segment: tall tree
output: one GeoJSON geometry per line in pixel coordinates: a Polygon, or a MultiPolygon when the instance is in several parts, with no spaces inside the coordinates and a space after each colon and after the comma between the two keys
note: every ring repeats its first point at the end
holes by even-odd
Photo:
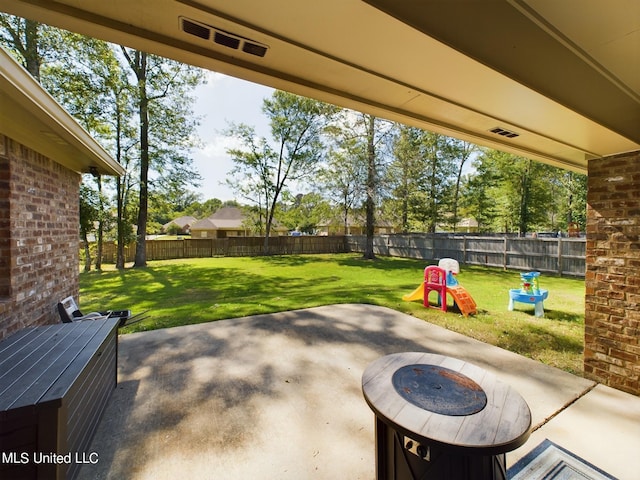
{"type": "Polygon", "coordinates": [[[422,137],[422,130],[415,127],[401,126],[393,148],[394,157],[387,172],[391,193],[391,209],[396,212],[396,217],[399,217],[400,230],[404,233],[417,228],[412,219],[411,205],[416,202],[416,198],[418,194],[418,185],[424,162],[420,146],[422,137]]]}
{"type": "Polygon", "coordinates": [[[424,131],[422,135],[421,150],[424,156],[424,168],[419,186],[421,195],[422,207],[417,206],[416,211],[419,217],[424,223],[427,232],[434,233],[439,222],[445,218],[445,214],[450,211],[451,188],[453,175],[455,170],[455,164],[449,148],[449,138],[436,133],[424,131]]]}
{"type": "Polygon", "coordinates": [[[334,188],[339,187],[340,199],[343,209],[343,217],[346,233],[346,221],[349,210],[348,202],[362,201],[365,213],[365,225],[366,241],[363,259],[374,259],[373,236],[375,231],[376,215],[384,189],[385,171],[395,124],[383,120],[372,115],[348,110],[344,110],[332,127],[331,132],[338,147],[338,156],[333,158],[333,166],[344,170],[334,173],[331,177],[335,183],[334,188]],[[348,175],[353,175],[349,180],[348,175]]]}
{"type": "Polygon", "coordinates": [[[363,257],[370,260],[375,258],[374,245],[375,221],[376,196],[378,184],[377,154],[376,135],[376,117],[366,113],[362,118],[365,127],[366,135],[366,163],[367,167],[366,186],[365,190],[366,194],[365,204],[366,220],[365,230],[366,234],[366,242],[363,257]]]}
{"type": "Polygon", "coordinates": [[[478,231],[483,232],[492,231],[495,220],[498,215],[497,203],[494,195],[499,178],[498,174],[490,163],[482,161],[483,156],[478,159],[473,161],[473,172],[466,176],[462,186],[463,192],[463,199],[461,205],[466,213],[478,222],[478,231]]]}
{"type": "Polygon", "coordinates": [[[396,138],[394,150],[395,158],[390,169],[390,180],[392,191],[400,204],[400,209],[402,216],[402,227],[404,231],[410,226],[432,233],[436,231],[436,226],[450,216],[451,209],[456,203],[453,199],[456,194],[456,171],[461,171],[460,150],[454,139],[413,127],[400,126],[400,133],[396,138]]]}
{"type": "Polygon", "coordinates": [[[367,172],[367,167],[363,159],[362,146],[357,136],[349,135],[343,135],[342,129],[333,129],[333,135],[334,145],[330,146],[326,166],[320,170],[318,186],[323,195],[334,203],[339,210],[344,233],[348,234],[348,219],[354,208],[363,204],[367,172]]]}
{"type": "Polygon", "coordinates": [[[114,146],[115,158],[125,169],[124,175],[115,179],[116,185],[117,234],[116,243],[116,268],[120,270],[125,269],[125,247],[135,239],[131,226],[133,222],[132,191],[134,187],[134,170],[137,163],[133,157],[132,152],[137,144],[135,130],[131,122],[131,104],[132,92],[123,72],[110,83],[113,109],[112,122],[114,134],[114,146]]]}
{"type": "Polygon", "coordinates": [[[135,267],[146,267],[146,241],[148,206],[148,179],[150,162],[149,157],[149,110],[148,105],[150,100],[147,85],[147,53],[134,50],[130,52],[125,47],[121,47],[129,66],[136,76],[137,82],[137,93],[139,129],[140,164],[139,185],[139,196],[138,209],[136,250],[134,263],[135,267]]]}
{"type": "Polygon", "coordinates": [[[488,149],[477,159],[483,166],[483,171],[491,171],[495,179],[495,187],[491,193],[498,211],[497,218],[500,222],[499,231],[509,232],[514,230],[523,236],[529,231],[543,225],[549,225],[549,219],[548,215],[553,199],[551,188],[552,181],[551,177],[555,168],[526,158],[516,156],[508,153],[488,149]]]}
{"type": "Polygon", "coordinates": [[[460,220],[459,213],[461,191],[463,174],[468,161],[471,159],[473,154],[478,151],[478,147],[471,143],[451,138],[449,140],[449,153],[456,168],[455,178],[452,195],[451,223],[454,233],[456,230],[456,226],[460,220]]]}
{"type": "Polygon", "coordinates": [[[203,79],[202,73],[197,69],[141,51],[121,47],[122,54],[135,77],[137,89],[137,102],[139,133],[139,198],[137,228],[137,240],[134,267],[146,267],[146,242],[149,202],[149,175],[152,167],[161,170],[171,163],[178,163],[188,168],[190,163],[189,158],[179,152],[179,149],[189,149],[192,145],[197,119],[184,115],[194,103],[190,93],[203,79]],[[152,150],[150,138],[154,139],[152,150]]]}
{"type": "MultiPolygon", "coordinates": [[[[119,153],[117,148],[119,144],[121,132],[113,126],[113,119],[118,117],[119,102],[114,97],[114,91],[122,87],[122,69],[115,55],[113,47],[105,42],[81,35],[57,29],[57,37],[66,48],[59,50],[55,58],[45,65],[42,73],[43,85],[76,119],[82,126],[112,152],[119,153]]],[[[95,176],[95,186],[99,203],[99,212],[96,231],[96,269],[101,269],[103,241],[105,232],[110,228],[112,213],[105,188],[105,183],[100,176],[95,176]]]]}
{"type": "Polygon", "coordinates": [[[234,163],[228,182],[241,196],[259,207],[265,222],[264,254],[269,254],[269,238],[277,205],[283,191],[290,183],[299,181],[315,173],[323,156],[323,145],[322,138],[326,125],[338,109],[327,104],[281,91],[275,91],[271,97],[264,100],[263,111],[269,119],[273,141],[273,146],[264,138],[258,138],[253,127],[245,125],[231,125],[226,134],[237,139],[242,147],[227,150],[234,163]]]}

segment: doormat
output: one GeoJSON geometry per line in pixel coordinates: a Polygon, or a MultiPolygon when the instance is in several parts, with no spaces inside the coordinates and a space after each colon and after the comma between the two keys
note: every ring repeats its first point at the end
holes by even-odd
{"type": "Polygon", "coordinates": [[[507,478],[511,480],[616,480],[617,479],[549,440],[545,440],[507,470],[507,478]]]}

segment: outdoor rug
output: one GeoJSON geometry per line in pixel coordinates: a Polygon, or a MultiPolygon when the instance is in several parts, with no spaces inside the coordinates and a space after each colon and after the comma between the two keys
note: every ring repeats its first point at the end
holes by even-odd
{"type": "Polygon", "coordinates": [[[511,480],[614,480],[617,479],[549,440],[545,440],[510,468],[507,473],[507,478],[511,480]]]}

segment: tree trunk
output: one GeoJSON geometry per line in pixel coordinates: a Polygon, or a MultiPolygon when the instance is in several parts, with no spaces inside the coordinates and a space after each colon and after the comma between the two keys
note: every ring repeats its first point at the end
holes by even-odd
{"type": "Polygon", "coordinates": [[[91,263],[90,249],[90,245],[88,240],[86,231],[83,231],[82,234],[84,248],[85,254],[85,259],[84,272],[88,272],[91,271],[91,267],[92,261],[91,263]]]}
{"type": "Polygon", "coordinates": [[[97,242],[96,259],[95,266],[96,270],[100,271],[101,269],[103,246],[104,220],[105,213],[104,212],[105,206],[103,205],[102,186],[101,176],[97,176],[97,181],[99,200],[99,207],[101,210],[99,217],[97,235],[97,242]]]}
{"type": "Polygon", "coordinates": [[[116,268],[120,270],[124,269],[125,260],[124,255],[125,229],[123,214],[123,188],[121,179],[116,179],[117,183],[117,233],[116,268]]]}
{"type": "Polygon", "coordinates": [[[28,72],[40,83],[40,69],[41,61],[38,49],[39,31],[40,24],[37,22],[29,20],[25,20],[25,65],[28,72]]]}
{"type": "Polygon", "coordinates": [[[402,233],[408,233],[408,223],[409,201],[409,190],[408,179],[403,175],[403,187],[401,203],[401,213],[402,233]]]}
{"type": "MultiPolygon", "coordinates": [[[[123,183],[127,177],[128,173],[126,173],[124,178],[116,178],[116,191],[117,213],[117,229],[116,262],[116,269],[123,270],[125,262],[124,254],[125,232],[124,208],[125,198],[125,191],[123,183]]],[[[122,155],[122,150],[121,137],[122,133],[121,116],[120,108],[118,108],[116,118],[116,157],[118,162],[121,163],[122,155]]]]}
{"type": "Polygon", "coordinates": [[[136,58],[139,99],[140,143],[140,166],[139,207],[137,225],[137,240],[134,267],[144,267],[147,265],[146,256],[146,236],[148,213],[148,182],[149,160],[149,125],[148,100],[146,88],[146,67],[147,53],[136,51],[136,58]]]}
{"type": "Polygon", "coordinates": [[[374,200],[376,183],[376,161],[374,137],[375,135],[375,117],[371,115],[366,115],[365,120],[367,122],[367,172],[366,195],[366,244],[363,257],[366,259],[375,259],[374,246],[373,247],[375,220],[375,204],[374,200]]]}
{"type": "Polygon", "coordinates": [[[271,226],[271,221],[267,219],[265,235],[263,245],[263,254],[265,255],[269,255],[269,242],[271,226]]]}
{"type": "Polygon", "coordinates": [[[525,237],[529,226],[529,213],[528,206],[530,190],[530,176],[531,160],[527,160],[526,167],[521,177],[521,192],[519,210],[519,224],[518,228],[520,237],[525,237]]]}

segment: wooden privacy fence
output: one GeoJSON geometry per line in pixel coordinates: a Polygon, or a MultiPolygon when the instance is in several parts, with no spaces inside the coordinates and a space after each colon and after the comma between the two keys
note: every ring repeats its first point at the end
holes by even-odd
{"type": "MultiPolygon", "coordinates": [[[[223,256],[258,256],[264,254],[264,237],[230,237],[226,238],[193,239],[187,238],[176,240],[147,240],[146,245],[147,260],[163,260],[185,258],[197,258],[223,256]]],[[[298,254],[336,253],[345,253],[349,250],[344,236],[283,236],[269,238],[269,254],[277,255],[298,254]]],[[[104,242],[102,258],[103,263],[115,263],[116,257],[116,247],[114,242],[104,242]]],[[[125,246],[125,262],[133,262],[135,257],[135,243],[125,246]]]]}
{"type": "MultiPolygon", "coordinates": [[[[453,258],[464,264],[491,266],[519,270],[549,272],[568,276],[585,277],[586,240],[582,238],[544,238],[494,237],[436,234],[411,234],[409,235],[378,235],[374,237],[374,250],[375,254],[436,261],[442,258],[453,258]]],[[[366,236],[348,236],[347,240],[351,251],[365,251],[366,236]]]]}
{"type": "MultiPolygon", "coordinates": [[[[421,259],[432,262],[444,258],[453,258],[464,264],[490,266],[511,269],[547,272],[569,276],[584,277],[586,242],[583,238],[531,238],[434,234],[410,234],[406,235],[378,235],[374,237],[374,252],[379,255],[421,259]]],[[[231,237],[218,239],[147,240],[147,260],[160,260],[225,256],[258,256],[263,254],[264,237],[231,237]]],[[[270,237],[269,244],[269,255],[361,252],[365,250],[366,236],[314,236],[286,237],[270,237]]],[[[116,249],[114,242],[104,242],[102,263],[115,263],[116,249]]],[[[125,247],[125,262],[133,262],[135,255],[135,243],[125,247]]]]}

